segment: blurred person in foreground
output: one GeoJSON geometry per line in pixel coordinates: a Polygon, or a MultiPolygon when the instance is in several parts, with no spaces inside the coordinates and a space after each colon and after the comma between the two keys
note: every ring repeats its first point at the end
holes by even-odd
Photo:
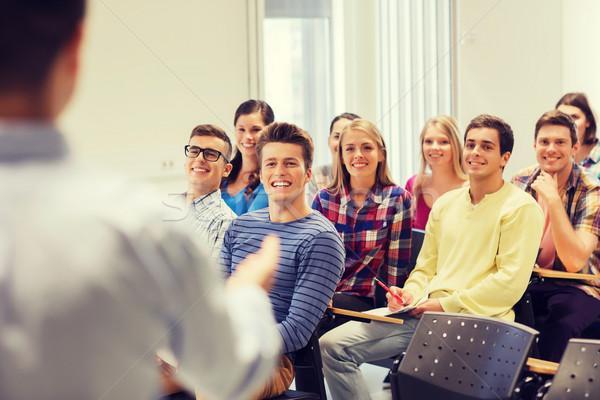
{"type": "Polygon", "coordinates": [[[177,230],[173,225],[161,222],[161,206],[147,203],[158,196],[131,189],[131,184],[93,171],[70,156],[65,140],[53,124],[71,97],[78,73],[85,4],[85,0],[4,0],[0,4],[0,179],[3,187],[0,204],[0,399],[149,399],[159,394],[155,349],[168,346],[178,360],[180,381],[188,387],[196,387],[212,399],[248,398],[269,376],[281,349],[266,291],[278,256],[278,239],[268,239],[260,252],[240,266],[225,286],[190,239],[191,233],[177,230]]]}

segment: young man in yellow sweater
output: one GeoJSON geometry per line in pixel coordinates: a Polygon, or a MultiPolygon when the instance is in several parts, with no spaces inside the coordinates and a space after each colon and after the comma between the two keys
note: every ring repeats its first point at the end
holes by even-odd
{"type": "Polygon", "coordinates": [[[369,393],[359,368],[361,363],[393,356],[405,350],[410,342],[419,319],[425,311],[459,312],[515,320],[512,308],[525,291],[538,251],[544,223],[542,210],[533,199],[502,178],[503,169],[510,157],[514,141],[511,127],[498,117],[482,115],[472,120],[466,130],[463,155],[471,186],[448,192],[437,200],[433,207],[426,228],[426,236],[414,270],[403,288],[391,287],[392,291],[402,298],[404,305],[388,294],[389,310],[394,311],[405,305],[412,305],[429,296],[407,314],[401,314],[405,324],[399,325],[373,321],[369,324],[350,322],[331,331],[320,339],[325,374],[333,399],[369,399],[369,393]]]}

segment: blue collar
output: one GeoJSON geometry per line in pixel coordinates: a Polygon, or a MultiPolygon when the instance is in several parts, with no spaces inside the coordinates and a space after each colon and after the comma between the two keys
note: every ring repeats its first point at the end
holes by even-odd
{"type": "Polygon", "coordinates": [[[0,163],[16,163],[30,161],[49,161],[64,158],[69,154],[68,147],[65,140],[61,134],[56,130],[54,126],[46,122],[39,122],[22,120],[20,121],[14,121],[0,120],[0,163]]]}

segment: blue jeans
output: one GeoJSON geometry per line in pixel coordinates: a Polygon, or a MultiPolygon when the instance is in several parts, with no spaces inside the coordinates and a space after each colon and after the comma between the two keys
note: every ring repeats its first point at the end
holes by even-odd
{"type": "Polygon", "coordinates": [[[362,363],[392,357],[401,353],[406,350],[412,338],[419,320],[411,317],[407,314],[403,314],[404,324],[400,325],[391,323],[373,321],[369,323],[350,321],[328,332],[319,340],[323,362],[323,371],[333,399],[354,400],[370,399],[369,392],[359,367],[362,363]]]}

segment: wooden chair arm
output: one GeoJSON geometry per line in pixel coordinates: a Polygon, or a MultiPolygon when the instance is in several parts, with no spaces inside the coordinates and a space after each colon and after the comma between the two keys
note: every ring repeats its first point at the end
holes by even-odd
{"type": "Polygon", "coordinates": [[[382,316],[371,314],[367,312],[360,312],[337,308],[329,307],[327,310],[332,313],[345,316],[350,317],[354,320],[363,322],[372,320],[391,323],[399,324],[403,324],[403,320],[401,319],[382,316]]]}
{"type": "Polygon", "coordinates": [[[541,277],[546,278],[570,279],[573,280],[595,280],[600,278],[600,276],[592,274],[576,273],[567,272],[544,269],[538,267],[534,267],[533,272],[541,277]]]}
{"type": "Polygon", "coordinates": [[[529,357],[527,360],[526,365],[529,371],[530,371],[542,374],[551,375],[555,375],[559,365],[558,363],[529,357]]]}

